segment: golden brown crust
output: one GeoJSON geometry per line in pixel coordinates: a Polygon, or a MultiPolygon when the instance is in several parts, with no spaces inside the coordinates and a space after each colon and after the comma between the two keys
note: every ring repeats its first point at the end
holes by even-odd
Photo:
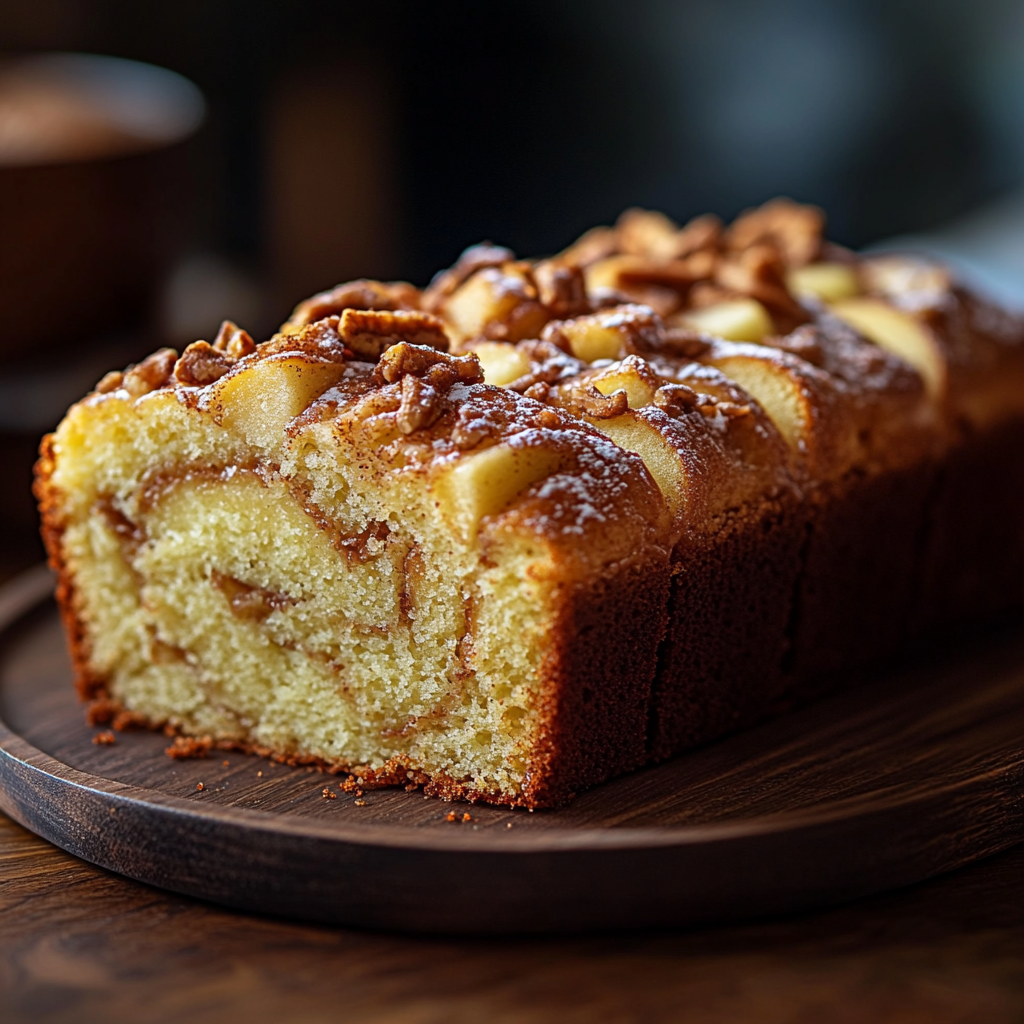
{"type": "Polygon", "coordinates": [[[41,534],[47,553],[49,566],[57,576],[55,596],[66,636],[76,688],[82,701],[94,701],[105,696],[107,680],[90,669],[90,652],[83,610],[77,596],[74,579],[64,557],[62,539],[65,526],[63,503],[52,479],[55,466],[54,435],[48,434],[42,439],[39,458],[36,463],[33,490],[39,506],[41,521],[41,534]]]}

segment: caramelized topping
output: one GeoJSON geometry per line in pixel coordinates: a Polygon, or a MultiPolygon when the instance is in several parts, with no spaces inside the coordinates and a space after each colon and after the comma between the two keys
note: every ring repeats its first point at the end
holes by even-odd
{"type": "Polygon", "coordinates": [[[416,288],[404,282],[386,283],[364,279],[341,284],[332,289],[318,294],[300,303],[281,329],[283,333],[292,333],[316,321],[341,314],[345,309],[374,310],[414,310],[420,308],[420,294],[416,288]]]}
{"type": "Polygon", "coordinates": [[[345,346],[353,351],[357,357],[377,362],[386,349],[402,341],[415,345],[427,346],[443,352],[448,351],[448,340],[442,321],[430,314],[417,311],[366,311],[349,308],[342,313],[338,326],[338,333],[345,346]]]}

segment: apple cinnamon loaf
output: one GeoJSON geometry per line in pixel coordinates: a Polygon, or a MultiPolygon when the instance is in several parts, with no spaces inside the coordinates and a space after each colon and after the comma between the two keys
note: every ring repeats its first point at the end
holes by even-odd
{"type": "Polygon", "coordinates": [[[558,805],[580,789],[749,723],[818,679],[884,656],[924,631],[1021,602],[1024,586],[1024,322],[963,291],[940,267],[913,257],[859,257],[824,241],[821,212],[779,199],[726,225],[706,216],[680,228],[662,215],[632,210],[550,259],[523,261],[499,246],[474,246],[422,291],[406,284],[354,281],[301,303],[276,336],[261,345],[230,323],[216,337],[106,376],[44,442],[35,485],[80,689],[95,718],[135,721],[193,738],[353,772],[366,784],[417,784],[440,796],[535,807],[558,805]]]}

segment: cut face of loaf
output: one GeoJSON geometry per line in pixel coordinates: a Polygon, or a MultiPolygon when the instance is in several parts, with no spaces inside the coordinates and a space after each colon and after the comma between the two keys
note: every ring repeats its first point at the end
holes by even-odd
{"type": "Polygon", "coordinates": [[[370,779],[427,783],[434,792],[532,806],[560,802],[586,782],[641,764],[654,654],[663,626],[667,576],[663,502],[638,457],[625,458],[597,431],[530,400],[480,384],[477,362],[403,344],[390,347],[378,365],[350,359],[333,330],[317,325],[242,358],[204,387],[168,383],[138,397],[121,385],[76,406],[49,444],[40,491],[53,547],[59,549],[83,688],[149,723],[285,757],[369,770],[370,779]],[[611,641],[624,628],[633,640],[627,648],[611,641]]]}

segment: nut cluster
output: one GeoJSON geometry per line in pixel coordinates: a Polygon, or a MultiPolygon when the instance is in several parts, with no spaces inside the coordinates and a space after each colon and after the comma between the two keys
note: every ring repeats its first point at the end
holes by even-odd
{"type": "Polygon", "coordinates": [[[647,304],[666,318],[685,308],[702,308],[740,297],[751,297],[764,304],[787,331],[808,318],[786,286],[786,271],[804,266],[818,257],[823,245],[824,216],[815,208],[780,199],[744,214],[728,228],[713,216],[701,216],[680,228],[662,214],[639,210],[627,210],[613,228],[595,229],[559,256],[562,261],[583,268],[592,300],[605,295],[647,304]]]}

